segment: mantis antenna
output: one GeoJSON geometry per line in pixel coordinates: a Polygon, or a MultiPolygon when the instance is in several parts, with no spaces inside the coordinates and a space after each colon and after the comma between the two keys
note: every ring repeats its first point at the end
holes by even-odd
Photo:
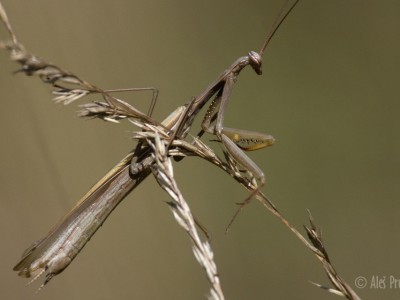
{"type": "Polygon", "coordinates": [[[277,17],[274,22],[271,30],[268,34],[266,39],[259,52],[259,55],[262,57],[264,53],[266,48],[279,28],[280,26],[286,18],[298,3],[301,0],[296,0],[289,9],[288,9],[285,14],[284,11],[287,4],[289,0],[286,0],[281,9],[277,17]],[[284,14],[282,17],[283,12],[284,14]]]}

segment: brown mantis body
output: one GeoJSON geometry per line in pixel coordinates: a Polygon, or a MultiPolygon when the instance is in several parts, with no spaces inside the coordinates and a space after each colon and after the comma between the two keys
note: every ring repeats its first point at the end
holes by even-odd
{"type": "MultiPolygon", "coordinates": [[[[14,268],[20,276],[37,278],[47,270],[46,279],[42,287],[53,277],[64,270],[76,256],[113,210],[127,194],[139,184],[150,172],[150,166],[153,162],[151,149],[140,142],[135,151],[130,153],[119,163],[85,195],[71,211],[42,239],[36,242],[25,251],[21,260],[14,268]]],[[[199,136],[205,132],[215,135],[218,141],[222,143],[228,155],[261,182],[260,186],[251,187],[252,192],[246,201],[257,194],[265,183],[265,177],[263,172],[243,151],[255,150],[269,146],[273,144],[274,138],[267,134],[224,127],[224,114],[231,92],[241,70],[250,65],[258,75],[261,75],[262,56],[267,45],[279,26],[299,0],[296,0],[279,22],[267,39],[259,53],[252,51],[247,55],[239,58],[199,95],[195,98],[185,107],[178,108],[171,116],[161,124],[149,117],[154,106],[151,105],[149,115],[145,114],[115,98],[108,96],[107,92],[112,92],[116,90],[100,91],[109,106],[116,110],[120,108],[132,112],[128,117],[137,118],[156,126],[168,130],[171,145],[173,140],[183,140],[189,132],[195,118],[203,107],[213,98],[202,123],[202,131],[199,136]]],[[[155,101],[157,95],[153,90],[153,100],[155,101]]],[[[144,90],[139,88],[130,90],[144,90]]],[[[154,88],[143,88],[147,90],[154,88]]]]}

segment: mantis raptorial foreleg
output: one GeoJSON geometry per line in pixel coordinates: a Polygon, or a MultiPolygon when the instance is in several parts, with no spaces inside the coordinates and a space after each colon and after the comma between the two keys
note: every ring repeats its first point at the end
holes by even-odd
{"type": "MultiPolygon", "coordinates": [[[[271,135],[253,131],[224,127],[223,123],[224,119],[225,111],[237,74],[233,72],[227,74],[224,81],[221,80],[222,85],[206,112],[202,124],[202,132],[199,133],[199,137],[205,132],[215,135],[219,141],[223,144],[226,150],[226,154],[232,158],[248,172],[250,172],[255,179],[259,181],[259,184],[249,188],[253,190],[250,194],[241,204],[239,208],[233,216],[226,229],[227,232],[231,225],[245,204],[247,204],[262,189],[265,184],[265,176],[263,171],[245,154],[243,150],[250,151],[261,149],[272,145],[275,140],[271,135]],[[215,125],[211,124],[215,121],[215,125]]],[[[261,59],[259,68],[254,70],[261,72],[261,59]]]]}
{"type": "Polygon", "coordinates": [[[274,143],[275,139],[271,135],[253,131],[223,127],[223,123],[226,106],[232,89],[235,78],[228,75],[224,83],[223,87],[212,102],[209,107],[202,123],[202,129],[206,132],[214,134],[226,149],[228,154],[232,156],[237,163],[238,163],[253,175],[256,179],[260,181],[260,185],[256,188],[244,202],[245,203],[249,200],[262,188],[265,183],[265,176],[263,172],[242,150],[249,151],[260,149],[270,146],[274,143]],[[216,115],[216,124],[211,126],[211,124],[215,118],[216,115]]]}

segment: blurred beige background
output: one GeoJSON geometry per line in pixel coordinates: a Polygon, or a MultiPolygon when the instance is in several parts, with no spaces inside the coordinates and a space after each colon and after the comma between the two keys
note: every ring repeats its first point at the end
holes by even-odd
{"type": "MultiPolygon", "coordinates": [[[[274,147],[249,154],[266,172],[267,184],[264,190],[292,223],[300,229],[307,221],[306,209],[310,209],[323,231],[327,247],[336,268],[352,287],[357,276],[364,276],[368,282],[367,288],[354,290],[364,299],[399,299],[400,288],[389,287],[390,276],[400,279],[398,266],[400,247],[397,236],[400,224],[399,215],[400,137],[399,133],[400,1],[303,0],[280,29],[264,56],[264,76],[258,77],[249,68],[241,74],[233,93],[225,123],[230,126],[268,132],[276,137],[277,143],[274,147]],[[371,279],[385,277],[386,287],[371,288],[371,279]]],[[[52,103],[49,88],[37,79],[11,73],[18,68],[3,50],[0,54],[0,94],[2,106],[0,125],[2,129],[0,223],[2,241],[0,265],[0,299],[204,299],[208,291],[208,284],[191,251],[190,241],[174,220],[165,202],[168,198],[150,177],[119,206],[67,270],[56,278],[38,295],[34,294],[40,282],[25,287],[26,280],[17,277],[12,268],[26,247],[43,236],[98,179],[134,146],[129,133],[135,129],[128,123],[116,125],[97,120],[85,121],[75,117],[76,103],[66,107],[52,103]]],[[[160,120],[176,107],[199,93],[238,57],[259,48],[281,5],[282,1],[62,1],[3,1],[18,37],[29,50],[103,88],[157,86],[161,91],[155,117],[160,120]]],[[[227,299],[338,299],[310,285],[309,281],[330,284],[314,256],[274,217],[255,201],[246,208],[226,236],[224,230],[236,208],[235,204],[248,195],[236,182],[212,166],[197,159],[186,159],[175,167],[176,177],[194,213],[213,235],[212,244],[227,299]]],[[[150,94],[126,94],[124,98],[144,110],[150,94]]],[[[0,38],[7,38],[5,30],[0,28],[0,38]]]]}

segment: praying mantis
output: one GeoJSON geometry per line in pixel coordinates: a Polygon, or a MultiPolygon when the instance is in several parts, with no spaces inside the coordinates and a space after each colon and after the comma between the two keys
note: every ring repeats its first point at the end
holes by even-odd
{"type": "MultiPolygon", "coordinates": [[[[36,242],[24,252],[22,259],[13,269],[21,276],[35,279],[47,271],[45,282],[41,286],[46,284],[56,275],[62,272],[78,254],[92,236],[122,199],[150,173],[149,167],[154,161],[151,155],[151,148],[139,142],[138,146],[122,160],[93,187],[61,221],[42,239],[36,242]]],[[[151,114],[158,94],[153,89],[153,100],[150,106],[149,113],[145,114],[110,97],[108,93],[122,90],[110,90],[100,91],[112,111],[121,107],[130,112],[130,117],[137,118],[145,122],[167,129],[171,148],[173,140],[183,140],[188,134],[196,117],[205,105],[211,102],[205,114],[202,124],[202,129],[197,136],[200,137],[206,132],[214,136],[223,146],[227,154],[238,164],[260,181],[260,185],[254,187],[245,202],[257,194],[265,183],[265,176],[263,172],[243,151],[251,151],[267,147],[273,144],[275,140],[271,135],[258,132],[225,127],[224,122],[225,110],[235,83],[240,73],[249,64],[257,74],[261,75],[262,57],[269,42],[283,21],[300,1],[296,0],[284,14],[280,13],[272,31],[267,37],[259,52],[252,51],[247,55],[239,58],[227,69],[223,72],[199,95],[184,106],[178,108],[167,119],[160,123],[152,119],[151,114]]],[[[148,90],[153,88],[135,88],[129,90],[148,90]]]]}

